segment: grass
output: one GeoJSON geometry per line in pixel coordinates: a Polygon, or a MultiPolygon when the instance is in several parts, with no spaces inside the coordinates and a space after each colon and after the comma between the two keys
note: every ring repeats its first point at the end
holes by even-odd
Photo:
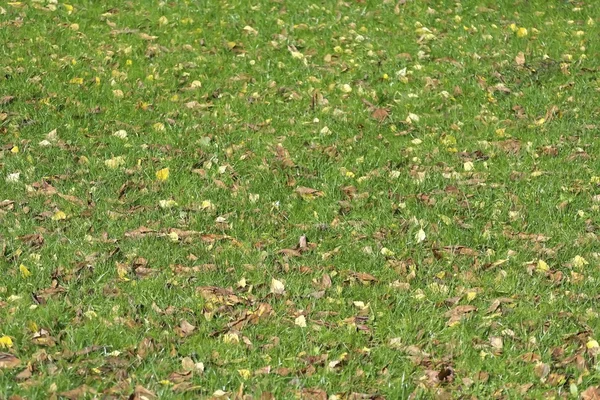
{"type": "Polygon", "coordinates": [[[600,178],[598,128],[600,33],[595,1],[504,1],[477,4],[442,1],[254,1],[149,2],[81,1],[70,4],[43,0],[6,3],[0,8],[2,59],[0,82],[0,343],[0,396],[88,398],[96,396],[179,398],[458,398],[574,398],[600,395],[597,294],[600,288],[598,241],[600,178]]]}

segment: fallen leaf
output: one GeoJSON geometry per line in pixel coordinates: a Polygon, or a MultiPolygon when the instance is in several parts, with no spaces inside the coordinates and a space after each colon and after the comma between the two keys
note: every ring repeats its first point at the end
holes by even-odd
{"type": "Polygon", "coordinates": [[[134,390],[134,392],[130,397],[129,395],[129,400],[145,400],[156,399],[157,395],[156,394],[140,385],[137,385],[134,390]]]}
{"type": "Polygon", "coordinates": [[[315,198],[324,196],[324,192],[314,189],[300,186],[296,188],[295,192],[301,196],[304,200],[311,200],[315,198]]]}
{"type": "Polygon", "coordinates": [[[88,393],[93,394],[97,394],[97,392],[92,388],[84,384],[84,385],[78,387],[74,389],[68,391],[62,392],[59,395],[66,398],[70,400],[77,400],[83,397],[88,393]]]}
{"type": "Polygon", "coordinates": [[[457,324],[461,321],[463,317],[477,310],[476,306],[468,305],[462,305],[454,308],[446,312],[445,316],[450,318],[446,323],[447,326],[453,326],[457,324]]]}
{"type": "Polygon", "coordinates": [[[0,353],[0,369],[5,368],[9,369],[10,368],[14,368],[20,365],[21,361],[16,357],[13,355],[9,353],[0,353]]]}
{"type": "Polygon", "coordinates": [[[155,172],[156,178],[159,181],[165,182],[169,177],[169,173],[170,174],[169,168],[164,168],[159,170],[155,172]]]}
{"type": "Polygon", "coordinates": [[[596,386],[591,386],[581,393],[581,400],[600,400],[600,387],[596,386]]]}
{"type": "Polygon", "coordinates": [[[284,283],[274,278],[271,281],[270,288],[270,292],[277,295],[283,295],[285,292],[285,288],[284,283]]]}
{"type": "Polygon", "coordinates": [[[302,328],[308,327],[307,326],[306,319],[304,315],[301,315],[297,317],[294,322],[295,324],[296,325],[302,328]]]}
{"type": "Polygon", "coordinates": [[[185,320],[182,320],[178,328],[176,328],[176,331],[180,337],[185,337],[189,336],[195,331],[196,327],[185,320]]]}
{"type": "Polygon", "coordinates": [[[126,232],[124,235],[126,237],[135,238],[139,238],[147,236],[151,234],[155,234],[157,232],[154,230],[143,226],[140,227],[134,230],[126,232]]]}
{"type": "Polygon", "coordinates": [[[8,336],[3,336],[1,337],[0,338],[0,348],[3,348],[7,349],[13,347],[13,343],[12,339],[8,336]]]}

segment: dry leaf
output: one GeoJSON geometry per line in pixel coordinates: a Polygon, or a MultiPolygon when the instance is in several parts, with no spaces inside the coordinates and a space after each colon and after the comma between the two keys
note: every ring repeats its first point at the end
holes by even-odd
{"type": "Polygon", "coordinates": [[[515,58],[515,61],[516,65],[521,66],[523,66],[525,63],[525,56],[523,52],[519,52],[515,58]]]}
{"type": "Polygon", "coordinates": [[[16,357],[13,355],[9,353],[0,353],[0,369],[5,368],[9,369],[10,368],[14,368],[20,365],[21,361],[16,357]]]}
{"type": "Polygon", "coordinates": [[[274,278],[271,281],[270,288],[270,292],[277,295],[283,295],[285,292],[285,288],[284,283],[274,278]]]}

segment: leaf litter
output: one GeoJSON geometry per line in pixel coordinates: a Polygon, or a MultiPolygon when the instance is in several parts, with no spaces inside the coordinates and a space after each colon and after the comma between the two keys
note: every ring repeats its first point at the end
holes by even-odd
{"type": "Polygon", "coordinates": [[[466,7],[385,0],[373,8],[362,1],[341,3],[336,7],[260,1],[251,6],[207,4],[202,14],[186,3],[139,7],[127,3],[111,8],[52,2],[10,2],[0,7],[8,33],[0,101],[0,167],[2,173],[0,247],[0,383],[21,397],[105,398],[305,398],[310,399],[485,398],[599,398],[592,376],[600,353],[595,283],[598,279],[597,221],[600,178],[593,135],[596,124],[594,42],[599,24],[590,1],[553,8],[538,0],[508,19],[501,6],[466,7]]]}

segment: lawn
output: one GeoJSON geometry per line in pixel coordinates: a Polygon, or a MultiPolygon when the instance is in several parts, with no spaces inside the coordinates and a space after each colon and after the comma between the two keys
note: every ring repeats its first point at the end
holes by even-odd
{"type": "Polygon", "coordinates": [[[311,399],[600,398],[600,243],[600,34],[599,1],[526,0],[474,1],[359,0],[97,1],[28,0],[0,5],[0,398],[133,398],[311,399]]]}

